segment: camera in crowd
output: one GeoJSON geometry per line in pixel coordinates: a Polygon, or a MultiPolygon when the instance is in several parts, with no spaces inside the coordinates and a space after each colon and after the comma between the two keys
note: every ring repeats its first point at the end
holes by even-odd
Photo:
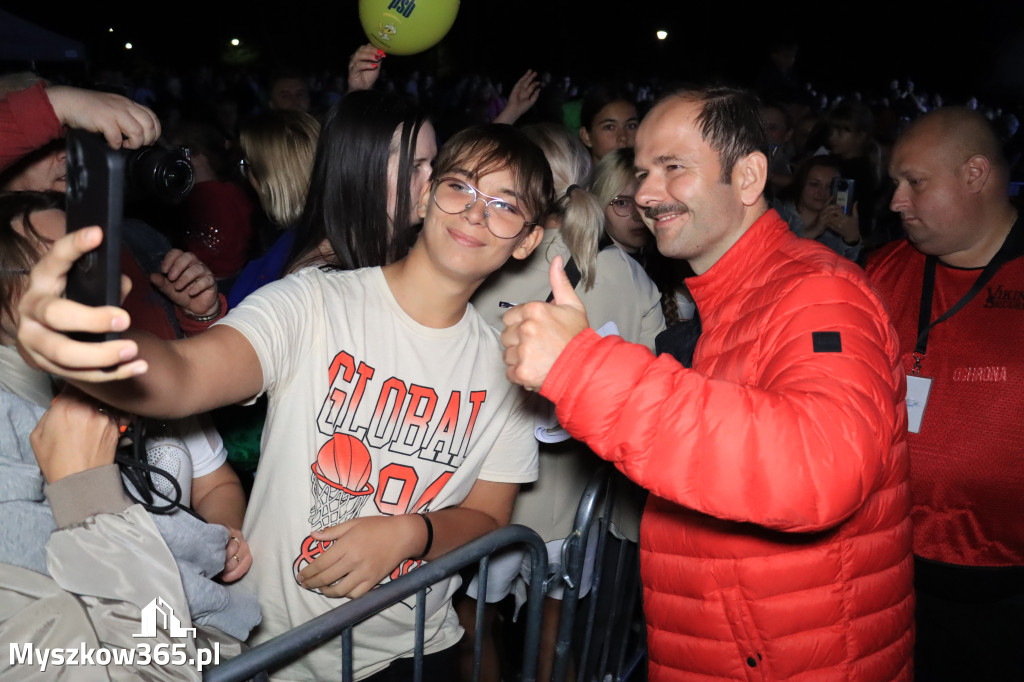
{"type": "Polygon", "coordinates": [[[195,181],[195,173],[188,149],[183,147],[148,146],[137,149],[110,150],[103,136],[76,130],[69,135],[67,144],[69,192],[83,191],[89,185],[88,174],[93,173],[93,192],[116,194],[126,203],[154,201],[167,205],[179,204],[192,189],[195,181]],[[105,183],[102,189],[95,186],[95,180],[105,183]]]}
{"type": "MultiPolygon", "coordinates": [[[[117,305],[120,301],[120,259],[121,237],[126,205],[130,203],[171,205],[181,202],[194,185],[195,174],[187,149],[152,146],[136,149],[112,150],[102,136],[80,130],[71,130],[67,137],[67,176],[66,207],[68,232],[97,224],[105,231],[102,245],[79,259],[68,274],[67,298],[92,306],[117,305]]],[[[83,340],[109,340],[117,335],[109,334],[75,336],[83,340]]]]}
{"type": "Polygon", "coordinates": [[[188,149],[183,147],[167,148],[155,145],[134,149],[122,149],[120,152],[124,159],[125,197],[126,201],[153,199],[164,204],[176,204],[181,202],[193,187],[195,179],[195,174],[188,149]]]}

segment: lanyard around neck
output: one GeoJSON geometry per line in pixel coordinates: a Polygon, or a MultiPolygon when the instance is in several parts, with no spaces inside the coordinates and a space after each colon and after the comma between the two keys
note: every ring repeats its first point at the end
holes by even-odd
{"type": "Polygon", "coordinates": [[[1006,237],[999,250],[985,267],[969,290],[948,310],[933,321],[930,322],[938,258],[931,254],[926,259],[919,312],[918,337],[914,352],[915,363],[912,371],[919,374],[921,358],[925,356],[929,334],[932,328],[951,317],[969,303],[993,278],[1001,266],[1021,254],[1024,243],[1022,236],[1023,231],[1015,223],[1006,237]]]}

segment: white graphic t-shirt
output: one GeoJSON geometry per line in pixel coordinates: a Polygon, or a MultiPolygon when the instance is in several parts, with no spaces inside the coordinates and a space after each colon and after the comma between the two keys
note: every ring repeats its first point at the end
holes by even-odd
{"type": "MultiPolygon", "coordinates": [[[[465,499],[476,479],[520,484],[537,478],[537,446],[517,392],[505,377],[498,336],[470,306],[458,324],[441,330],[419,325],[398,306],[379,267],[338,273],[309,268],[255,291],[221,322],[243,333],[258,354],[269,404],[258,471],[243,528],[254,555],[254,565],[243,582],[258,590],[264,619],[249,643],[266,640],[344,603],[298,586],[294,575],[326,549],[309,534],[356,517],[424,512],[455,506],[465,499]]],[[[357,679],[372,674],[413,649],[414,596],[354,627],[354,667],[357,679]]],[[[459,584],[455,577],[432,586],[427,595],[426,654],[455,645],[462,633],[449,600],[459,584]]],[[[341,679],[341,637],[326,643],[273,675],[276,680],[341,679]]],[[[421,562],[410,560],[397,567],[386,582],[417,567],[421,562]]]]}

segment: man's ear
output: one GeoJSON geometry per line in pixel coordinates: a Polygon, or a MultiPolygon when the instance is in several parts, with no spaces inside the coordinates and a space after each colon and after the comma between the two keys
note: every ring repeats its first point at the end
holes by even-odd
{"type": "Polygon", "coordinates": [[[429,205],[432,187],[432,182],[427,182],[424,187],[423,191],[417,205],[416,209],[418,217],[422,220],[426,217],[428,205],[429,205]]]}
{"type": "Polygon", "coordinates": [[[512,253],[512,257],[519,260],[527,258],[540,243],[543,237],[544,229],[541,225],[537,225],[532,228],[530,232],[519,244],[512,253]]]}
{"type": "Polygon", "coordinates": [[[592,144],[589,131],[584,127],[581,126],[579,130],[580,139],[587,148],[590,149],[592,148],[592,144]]]}
{"type": "Polygon", "coordinates": [[[734,166],[732,173],[732,184],[742,204],[746,206],[752,206],[761,199],[767,181],[768,171],[767,157],[762,152],[753,152],[739,159],[734,166]]]}
{"type": "Polygon", "coordinates": [[[968,192],[975,193],[982,191],[990,179],[992,170],[989,160],[984,155],[976,154],[963,163],[960,169],[961,177],[968,192]]]}

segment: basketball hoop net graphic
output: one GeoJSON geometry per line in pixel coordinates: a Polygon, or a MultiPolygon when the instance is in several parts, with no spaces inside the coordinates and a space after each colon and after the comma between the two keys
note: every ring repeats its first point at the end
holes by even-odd
{"type": "Polygon", "coordinates": [[[318,452],[317,460],[311,465],[312,503],[308,520],[314,530],[321,530],[355,518],[366,501],[373,494],[373,487],[368,481],[372,468],[370,453],[360,440],[345,434],[334,434],[331,440],[324,444],[318,452]]]}

